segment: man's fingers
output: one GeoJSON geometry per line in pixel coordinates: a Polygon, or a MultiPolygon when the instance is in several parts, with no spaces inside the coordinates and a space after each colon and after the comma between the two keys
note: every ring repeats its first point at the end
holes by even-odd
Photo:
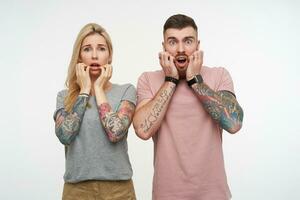
{"type": "Polygon", "coordinates": [[[203,51],[199,51],[199,56],[201,57],[198,57],[202,60],[200,61],[203,61],[204,52],[203,51]]]}
{"type": "Polygon", "coordinates": [[[173,66],[175,66],[175,61],[174,63],[175,58],[172,56],[170,56],[170,67],[173,66]]]}
{"type": "Polygon", "coordinates": [[[164,52],[163,57],[164,66],[167,67],[169,66],[169,58],[170,60],[169,54],[165,53],[164,52]]]}

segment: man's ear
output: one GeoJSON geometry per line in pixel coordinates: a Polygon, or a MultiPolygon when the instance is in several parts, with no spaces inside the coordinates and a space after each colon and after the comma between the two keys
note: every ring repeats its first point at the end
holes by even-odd
{"type": "Polygon", "coordinates": [[[162,43],[163,51],[166,51],[166,49],[163,41],[162,43]]]}
{"type": "Polygon", "coordinates": [[[198,42],[196,50],[198,51],[200,48],[200,40],[198,40],[197,44],[198,42]]]}

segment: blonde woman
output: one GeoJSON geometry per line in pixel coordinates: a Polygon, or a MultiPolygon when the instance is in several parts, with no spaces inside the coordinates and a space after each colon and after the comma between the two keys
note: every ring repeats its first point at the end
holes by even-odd
{"type": "Polygon", "coordinates": [[[98,25],[91,23],[83,27],[78,36],[74,45],[72,58],[69,67],[66,83],[67,89],[59,92],[57,96],[57,101],[56,110],[54,114],[56,136],[65,147],[66,161],[64,179],[63,200],[108,199],[136,199],[132,179],[132,170],[127,150],[127,133],[135,110],[136,98],[136,91],[133,85],[129,84],[120,85],[109,82],[112,75],[112,66],[111,66],[113,50],[111,40],[105,29],[98,25]]]}

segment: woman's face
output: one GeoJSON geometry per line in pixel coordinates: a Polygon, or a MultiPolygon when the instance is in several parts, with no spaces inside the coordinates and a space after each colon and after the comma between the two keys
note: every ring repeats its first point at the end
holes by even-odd
{"type": "Polygon", "coordinates": [[[101,67],[109,62],[110,58],[109,50],[106,41],[104,37],[97,33],[96,33],[86,37],[83,41],[82,44],[80,51],[80,61],[78,62],[81,62],[89,66],[90,66],[90,76],[97,77],[101,74],[101,67]]]}

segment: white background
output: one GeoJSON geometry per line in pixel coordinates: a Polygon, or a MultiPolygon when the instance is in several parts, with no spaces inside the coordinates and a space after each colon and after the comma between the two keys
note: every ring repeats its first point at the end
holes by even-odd
{"type": "MultiPolygon", "coordinates": [[[[64,149],[54,134],[54,123],[52,118],[57,92],[64,88],[64,83],[74,41],[79,31],[86,23],[95,22],[105,27],[112,37],[114,48],[113,65],[115,69],[112,82],[123,83],[130,82],[136,85],[137,79],[142,72],[160,69],[158,58],[158,53],[161,49],[163,23],[171,14],[184,13],[194,18],[198,26],[202,49],[205,53],[204,64],[210,66],[225,66],[231,74],[234,81],[236,94],[245,114],[243,128],[237,135],[230,135],[225,131],[223,144],[226,168],[233,199],[240,200],[295,200],[300,199],[300,141],[299,71],[300,22],[300,2],[295,0],[270,1],[266,0],[238,1],[195,0],[177,1],[173,0],[163,1],[90,1],[22,1],[0,1],[0,40],[1,92],[0,199],[53,200],[60,199],[63,186],[64,160],[64,149]]],[[[129,152],[134,172],[133,178],[138,199],[147,200],[151,199],[153,144],[151,140],[143,141],[136,137],[131,127],[129,134],[129,152]]]]}

